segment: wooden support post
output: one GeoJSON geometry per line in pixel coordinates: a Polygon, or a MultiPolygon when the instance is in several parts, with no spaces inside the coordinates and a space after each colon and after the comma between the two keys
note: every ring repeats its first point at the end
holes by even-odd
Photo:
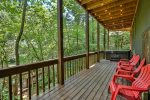
{"type": "Polygon", "coordinates": [[[108,40],[107,44],[107,48],[109,51],[109,38],[110,40],[109,35],[109,29],[108,32],[108,38],[107,36],[108,40]]]}
{"type": "Polygon", "coordinates": [[[104,51],[104,58],[106,58],[106,29],[104,27],[104,37],[103,41],[104,51]]]}
{"type": "Polygon", "coordinates": [[[86,25],[85,29],[86,39],[86,68],[89,69],[89,14],[90,13],[86,12],[86,23],[85,21],[86,25]]]}
{"type": "Polygon", "coordinates": [[[99,22],[97,22],[97,62],[99,62],[100,58],[100,29],[99,22]]]}
{"type": "Polygon", "coordinates": [[[64,54],[63,49],[63,0],[58,0],[57,3],[57,7],[58,21],[58,83],[62,85],[64,84],[64,65],[63,58],[64,54]]]}

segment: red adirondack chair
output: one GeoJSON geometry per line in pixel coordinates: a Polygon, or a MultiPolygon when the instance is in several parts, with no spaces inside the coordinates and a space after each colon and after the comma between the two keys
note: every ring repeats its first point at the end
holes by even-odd
{"type": "Polygon", "coordinates": [[[141,93],[147,91],[148,91],[148,90],[150,86],[150,64],[148,65],[147,65],[143,67],[142,68],[140,73],[138,77],[136,78],[130,76],[120,75],[114,75],[113,79],[110,84],[109,88],[111,93],[112,93],[111,98],[111,100],[116,100],[117,95],[120,95],[124,97],[128,100],[141,100],[141,93]],[[115,83],[115,81],[117,77],[122,77],[127,79],[131,81],[132,81],[132,85],[130,86],[120,85],[115,83]]]}
{"type": "Polygon", "coordinates": [[[128,75],[129,75],[133,77],[135,76],[135,74],[139,73],[142,67],[144,66],[145,62],[145,58],[143,58],[142,61],[141,61],[139,66],[133,71],[128,71],[120,69],[116,71],[118,72],[115,74],[128,75]]]}
{"type": "Polygon", "coordinates": [[[120,62],[119,60],[118,65],[127,64],[129,64],[133,62],[136,56],[135,53],[130,60],[126,59],[120,59],[120,62]]]}
{"type": "Polygon", "coordinates": [[[129,71],[133,71],[135,66],[137,65],[140,59],[140,57],[141,56],[137,55],[132,63],[128,64],[124,64],[120,65],[117,66],[116,71],[119,69],[121,69],[129,71]]]}

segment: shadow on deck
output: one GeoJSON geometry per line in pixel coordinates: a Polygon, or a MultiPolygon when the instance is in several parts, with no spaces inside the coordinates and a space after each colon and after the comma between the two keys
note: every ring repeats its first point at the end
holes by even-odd
{"type": "MultiPolygon", "coordinates": [[[[66,81],[64,86],[58,86],[54,89],[53,90],[48,92],[37,98],[35,99],[40,100],[110,100],[110,94],[108,94],[108,87],[109,81],[110,81],[112,77],[115,72],[116,62],[106,61],[105,62],[104,60],[99,63],[95,64],[96,65],[88,70],[85,70],[76,75],[72,77],[66,81]]],[[[122,100],[124,99],[118,96],[117,100],[122,100]]]]}

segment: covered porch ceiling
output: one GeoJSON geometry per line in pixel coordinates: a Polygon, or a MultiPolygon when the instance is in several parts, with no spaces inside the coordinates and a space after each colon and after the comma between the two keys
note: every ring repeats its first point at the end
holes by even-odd
{"type": "Polygon", "coordinates": [[[106,28],[110,30],[116,30],[125,31],[129,31],[131,29],[133,22],[137,7],[138,3],[138,0],[77,0],[81,6],[82,6],[94,17],[106,28]]]}

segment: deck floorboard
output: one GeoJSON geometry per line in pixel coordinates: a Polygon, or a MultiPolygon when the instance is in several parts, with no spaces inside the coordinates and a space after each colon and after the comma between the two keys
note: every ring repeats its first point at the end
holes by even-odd
{"type": "MultiPolygon", "coordinates": [[[[99,63],[95,64],[96,65],[88,70],[84,70],[80,72],[76,75],[72,77],[66,81],[64,86],[58,86],[54,89],[53,90],[46,93],[39,97],[35,99],[38,100],[110,100],[110,94],[108,94],[108,86],[110,81],[112,77],[115,72],[116,64],[116,62],[106,61],[104,60],[99,63]]],[[[118,96],[117,99],[118,100],[124,100],[124,99],[118,96]]],[[[120,82],[124,82],[125,81],[119,80],[120,82]]]]}

